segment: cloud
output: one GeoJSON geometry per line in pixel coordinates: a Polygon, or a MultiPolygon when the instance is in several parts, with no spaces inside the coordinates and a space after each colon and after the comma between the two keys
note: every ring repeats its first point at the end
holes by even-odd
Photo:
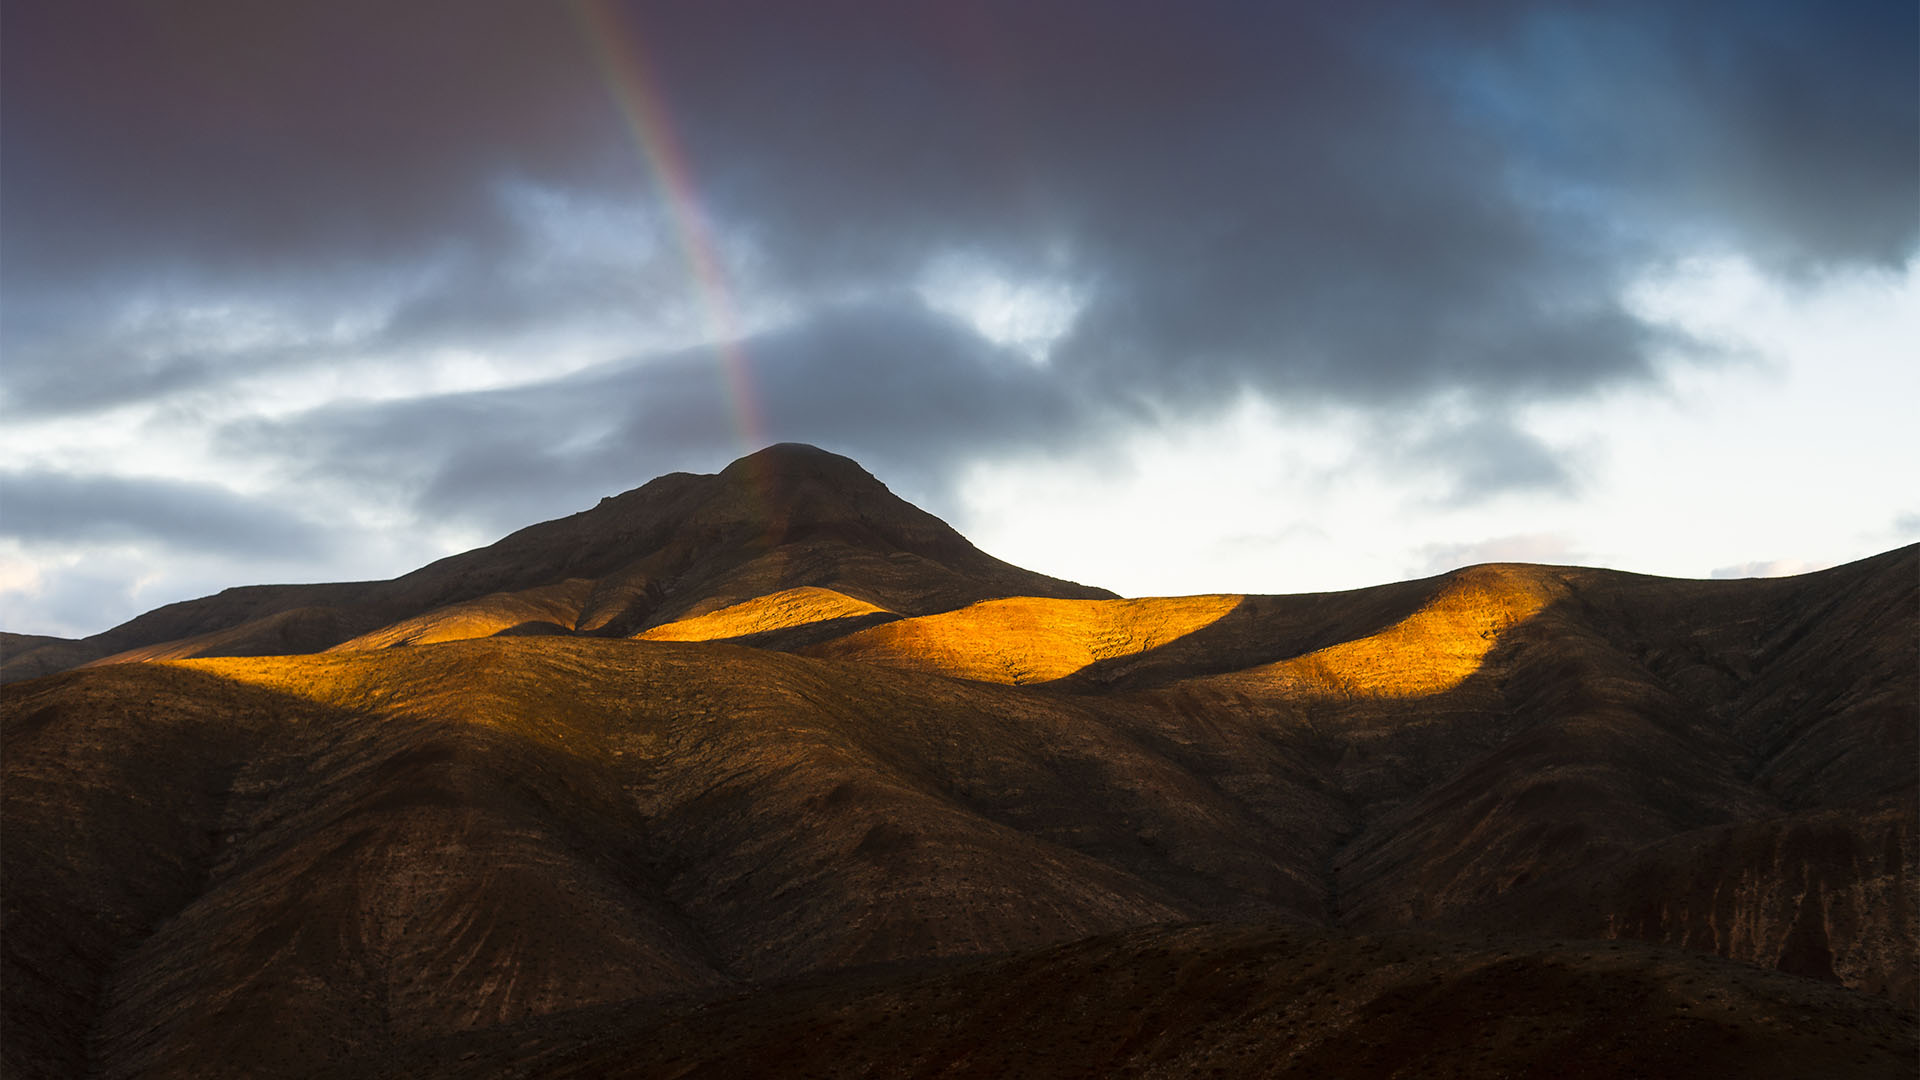
{"type": "Polygon", "coordinates": [[[114,277],[116,271],[164,268],[175,274],[312,273],[316,266],[408,256],[446,241],[485,242],[500,219],[488,187],[503,168],[538,174],[578,169],[611,119],[594,104],[595,83],[560,12],[538,6],[425,0],[400,7],[365,0],[261,6],[237,0],[163,0],[134,9],[95,0],[7,7],[3,111],[10,150],[4,165],[8,211],[31,205],[34,215],[9,212],[10,283],[114,277]]]}
{"type": "Polygon", "coordinates": [[[63,566],[58,572],[36,575],[31,581],[0,580],[0,611],[5,614],[7,631],[79,638],[93,634],[140,611],[136,604],[137,576],[119,565],[63,566]]]}
{"type": "MultiPolygon", "coordinates": [[[[576,5],[460,4],[150,4],[133,13],[80,1],[8,10],[6,201],[9,293],[168,274],[206,282],[360,273],[449,255],[525,264],[524,221],[502,188],[528,184],[579,203],[658,205],[661,189],[614,104],[622,83],[596,72],[596,49],[645,66],[712,223],[753,238],[753,266],[731,266],[736,285],[820,300],[911,278],[936,261],[969,251],[1017,275],[1063,272],[1088,286],[1084,309],[1057,346],[1060,364],[1121,397],[1218,403],[1245,388],[1398,402],[1457,388],[1496,398],[1569,393],[1646,374],[1658,336],[1619,303],[1621,285],[1679,218],[1733,246],[1815,260],[1900,259],[1915,244],[1911,6],[1861,4],[1844,19],[1817,5],[1625,5],[1559,14],[1495,3],[1449,17],[1415,4],[1333,9],[1277,5],[1103,5],[1097,18],[1056,6],[982,3],[957,12],[887,4],[576,5]]],[[[584,280],[563,294],[541,273],[474,280],[475,289],[411,305],[395,325],[436,334],[565,318],[562,297],[622,303],[584,280]]],[[[644,132],[657,159],[667,136],[644,132]]]]}
{"type": "Polygon", "coordinates": [[[499,528],[525,524],[533,515],[566,513],[674,468],[715,468],[743,450],[774,441],[808,441],[840,449],[909,486],[936,484],[940,463],[979,447],[1044,446],[1075,426],[1087,404],[1016,352],[992,344],[952,318],[930,311],[913,295],[903,293],[815,313],[808,321],[745,341],[742,375],[731,380],[722,357],[708,347],[612,362],[564,377],[502,390],[429,396],[389,402],[332,404],[284,418],[238,422],[220,436],[230,453],[323,463],[318,472],[411,497],[422,514],[465,514],[499,528]]]}
{"type": "Polygon", "coordinates": [[[83,327],[51,340],[16,343],[9,351],[11,373],[0,380],[0,414],[37,420],[91,414],[134,403],[163,400],[223,385],[238,378],[254,378],[274,372],[319,367],[342,358],[342,345],[321,331],[286,328],[283,338],[269,342],[231,340],[232,325],[208,326],[188,340],[169,343],[167,329],[148,319],[135,319],[116,325],[83,327]]]}
{"type": "Polygon", "coordinates": [[[1420,470],[1445,506],[1580,492],[1585,462],[1522,422],[1528,407],[1652,384],[1710,349],[1633,303],[1632,288],[1653,270],[1705,252],[1789,276],[1908,259],[1920,237],[1916,14],[1907,3],[1522,4],[1026,4],[909,5],[863,0],[528,4],[491,0],[66,2],[0,5],[0,219],[0,410],[25,444],[34,425],[147,403],[205,420],[173,436],[298,480],[253,502],[222,494],[215,474],[174,490],[96,475],[59,477],[68,459],[40,453],[6,519],[46,543],[111,534],[264,553],[292,543],[299,501],[317,490],[501,529],[570,510],[672,468],[713,468],[762,439],[802,439],[853,454],[909,492],[948,489],[971,460],[1100,443],[1120,430],[1216,415],[1244,398],[1365,413],[1379,437],[1370,464],[1420,470]],[[741,337],[760,420],[750,420],[714,357],[724,338],[741,337]],[[206,508],[220,525],[201,528],[175,507],[206,508]]]}
{"type": "Polygon", "coordinates": [[[121,543],[156,545],[191,554],[224,553],[253,556],[293,557],[318,555],[325,547],[322,527],[274,503],[248,498],[212,484],[112,476],[81,476],[37,470],[0,471],[0,495],[7,511],[0,518],[0,536],[28,544],[121,543]]]}
{"type": "Polygon", "coordinates": [[[1475,46],[1462,76],[1487,123],[1525,151],[1520,160],[1543,186],[1568,185],[1652,229],[1672,229],[1683,240],[1728,248],[1776,267],[1857,261],[1898,268],[1910,255],[1920,232],[1920,216],[1911,197],[1916,175],[1916,38],[1920,38],[1920,13],[1909,3],[1873,0],[1834,6],[1775,1],[1751,4],[1668,7],[1637,3],[1525,9],[1475,46]]]}
{"type": "Polygon", "coordinates": [[[1382,433],[1378,450],[1395,471],[1437,473],[1447,486],[1434,497],[1443,505],[1465,506],[1499,495],[1513,493],[1560,496],[1576,494],[1580,483],[1561,452],[1502,416],[1485,414],[1424,425],[1425,431],[1382,433]]]}
{"type": "Polygon", "coordinates": [[[1764,561],[1755,561],[1715,568],[1709,573],[1711,579],[1738,579],[1783,577],[1810,573],[1827,568],[1827,564],[1812,563],[1798,559],[1779,559],[1764,561]]]}
{"type": "Polygon", "coordinates": [[[339,370],[350,366],[425,367],[425,358],[455,350],[506,362],[515,354],[545,354],[525,367],[551,369],[553,349],[586,337],[619,340],[631,348],[660,339],[696,340],[707,330],[686,317],[695,304],[677,257],[662,259],[656,225],[640,215],[514,183],[495,192],[514,224],[493,251],[448,250],[346,273],[299,273],[221,281],[156,279],[97,300],[90,309],[75,301],[27,310],[33,318],[3,327],[10,363],[0,375],[0,411],[31,419],[88,414],[130,403],[219,392],[237,381],[339,370]]]}

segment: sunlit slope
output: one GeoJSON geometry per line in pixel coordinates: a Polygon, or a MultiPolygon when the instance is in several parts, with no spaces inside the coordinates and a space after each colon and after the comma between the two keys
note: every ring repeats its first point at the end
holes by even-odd
{"type": "Polygon", "coordinates": [[[1417,697],[1435,694],[1457,687],[1476,672],[1508,629],[1532,617],[1569,591],[1553,568],[1492,563],[1459,571],[1438,580],[1434,593],[1412,613],[1377,632],[1242,672],[1230,679],[1236,688],[1312,696],[1375,697],[1417,697]]]}
{"type": "Polygon", "coordinates": [[[450,605],[396,622],[332,647],[335,652],[434,643],[491,636],[505,632],[565,632],[573,629],[596,584],[584,579],[574,579],[554,585],[508,593],[498,593],[450,605]]]}
{"type": "Polygon", "coordinates": [[[1358,697],[1415,697],[1456,688],[1479,668],[1504,631],[1536,614],[1568,590],[1553,568],[1489,564],[1406,585],[1339,595],[1355,609],[1343,623],[1302,618],[1323,596],[1299,598],[1222,595],[1099,601],[1009,598],[866,629],[809,649],[808,654],[867,662],[981,681],[1020,684],[1065,681],[1087,690],[1122,679],[1166,682],[1185,659],[1203,670],[1235,655],[1244,666],[1226,679],[1235,689],[1289,695],[1358,697]],[[1329,637],[1334,641],[1281,660],[1273,654],[1329,637]],[[1195,642],[1204,642],[1214,655],[1190,656],[1195,642]]]}
{"type": "Polygon", "coordinates": [[[1547,613],[1522,630],[1517,646],[1543,661],[1514,669],[1505,696],[1524,714],[1566,717],[1556,730],[1540,724],[1506,743],[1496,764],[1414,800],[1358,837],[1342,861],[1341,876],[1367,899],[1351,913],[1361,921],[1398,919],[1389,909],[1414,897],[1438,897],[1456,920],[1489,918],[1544,933],[1620,935],[1679,943],[1885,994],[1912,1007],[1920,1004],[1920,920],[1913,883],[1920,880],[1916,777],[1920,748],[1920,546],[1795,578],[1697,583],[1584,570],[1573,577],[1578,601],[1547,613]],[[1628,805],[1644,821],[1672,814],[1677,802],[1723,784],[1729,759],[1749,792],[1743,805],[1718,798],[1719,818],[1659,841],[1605,853],[1596,842],[1629,822],[1628,805]],[[1492,906],[1447,896],[1476,858],[1507,862],[1505,894],[1492,906]],[[1556,875],[1551,857],[1524,868],[1524,848],[1497,857],[1484,836],[1532,818],[1513,834],[1556,854],[1571,848],[1590,854],[1556,875]],[[1596,749],[1612,746],[1627,769],[1633,802],[1609,809],[1604,799],[1624,786],[1595,784],[1596,749]],[[1480,844],[1457,839],[1468,826],[1482,831],[1480,844]],[[1558,825],[1541,822],[1542,807],[1556,808],[1558,825]]]}
{"type": "Polygon", "coordinates": [[[1236,608],[1244,598],[1233,595],[1118,600],[1067,600],[1027,597],[987,601],[942,614],[906,619],[867,629],[809,649],[812,655],[865,662],[987,682],[1025,684],[1058,680],[1100,661],[1139,654],[1208,626],[1236,608]]]}
{"type": "MultiPolygon", "coordinates": [[[[1114,930],[1186,920],[1540,932],[1678,943],[1913,1003],[1916,995],[1915,808],[1920,755],[1920,547],[1777,582],[1687,582],[1572,568],[1488,567],[1356,593],[1246,599],[1198,625],[1030,687],[738,646],[563,636],[491,638],[314,655],[123,665],[66,673],[0,690],[6,858],[0,1048],[8,1074],[186,1076],[301,1075],[334,1055],[667,994],[746,993],[743,982],[1025,949],[1114,930]]],[[[1001,648],[1016,652],[1070,618],[1005,623],[1001,648]]],[[[772,604],[715,620],[718,630],[780,621],[772,604]]],[[[791,610],[827,614],[842,602],[803,592],[791,610]]],[[[1102,961],[1101,987],[1133,976],[1102,961]]]]}
{"type": "Polygon", "coordinates": [[[9,958],[9,983],[75,1010],[62,1044],[78,1055],[88,1029],[115,1075],[274,1075],[297,1071],[332,1046],[458,1031],[584,1004],[852,965],[1024,948],[1145,923],[1249,913],[1311,922],[1325,917],[1319,871],[1339,827],[1326,800],[1292,782],[1282,750],[1249,763],[1270,777],[1257,803],[1231,798],[1180,763],[1136,745],[1121,719],[992,687],[725,646],[546,637],[498,638],[375,651],[116,666],[36,681],[8,705],[7,822],[34,840],[9,844],[8,904],[27,911],[41,954],[9,958]],[[111,904],[135,851],[174,875],[128,919],[111,904]],[[159,701],[171,685],[209,705],[153,719],[124,703],[159,701]],[[184,784],[194,807],[122,816],[175,790],[184,784]],[[1271,831],[1266,806],[1291,805],[1289,831],[1271,831]],[[170,734],[156,746],[125,734],[152,722],[170,734]],[[136,762],[118,758],[119,745],[143,747],[136,762]]]}
{"type": "Polygon", "coordinates": [[[878,616],[892,618],[894,613],[879,606],[830,589],[809,586],[784,590],[701,615],[656,626],[637,635],[643,641],[721,641],[756,637],[782,631],[878,616]]]}
{"type": "MultiPolygon", "coordinates": [[[[1190,773],[1188,763],[1140,747],[1134,731],[1178,722],[1172,703],[1143,700],[1113,714],[1093,706],[863,665],[850,665],[719,645],[544,638],[496,639],[375,653],[189,662],[193,669],[357,714],[421,717],[504,732],[593,764],[647,776],[649,816],[685,798],[716,814],[750,813],[760,824],[732,821],[727,834],[757,850],[786,834],[782,859],[821,859],[804,873],[832,879],[837,856],[800,835],[829,839],[844,813],[861,823],[838,854],[860,848],[889,866],[890,917],[837,920],[835,900],[766,916],[765,927],[807,926],[805,951],[755,960],[779,970],[810,967],[844,950],[884,959],[891,918],[916,921],[914,890],[985,890],[988,895],[911,933],[917,949],[973,951],[999,940],[1031,941],[1033,904],[1053,912],[1038,924],[1082,923],[1081,903],[1056,896],[1047,876],[1090,877],[1101,906],[1202,915],[1261,910],[1315,920],[1323,915],[1321,865],[1337,825],[1325,801],[1295,784],[1285,750],[1249,741],[1264,719],[1250,714],[1222,728],[1269,781],[1249,797],[1233,797],[1190,773]],[[988,867],[1015,853],[1030,863],[1011,878],[988,867]],[[1268,836],[1279,806],[1288,807],[1291,831],[1268,836]],[[1000,891],[1025,878],[1016,902],[1000,891]]],[[[726,874],[709,869],[698,880],[725,894],[726,874]]],[[[724,939],[741,948],[755,935],[731,927],[724,939]]]]}
{"type": "Polygon", "coordinates": [[[1802,578],[1743,582],[1689,582],[1589,570],[1557,570],[1567,595],[1505,630],[1466,683],[1438,695],[1390,699],[1311,692],[1307,714],[1339,751],[1364,823],[1333,861],[1342,921],[1361,925],[1494,919],[1551,931],[1651,937],[1885,992],[1911,1004],[1916,998],[1915,944],[1920,931],[1911,903],[1887,900],[1920,876],[1913,839],[1920,670],[1913,647],[1920,627],[1920,549],[1907,549],[1802,578]]]}
{"type": "Polygon", "coordinates": [[[93,660],[82,666],[95,666],[213,656],[263,656],[318,652],[377,619],[328,607],[301,606],[281,610],[216,631],[144,645],[93,660]]]}
{"type": "Polygon", "coordinates": [[[491,636],[505,632],[555,633],[572,631],[597,584],[580,578],[551,585],[504,593],[495,593],[434,608],[422,613],[385,623],[385,614],[366,609],[301,607],[250,620],[225,629],[144,646],[92,661],[92,666],[133,662],[228,656],[269,656],[385,648],[491,636]],[[376,628],[339,640],[368,624],[383,624],[376,628]]]}
{"type": "Polygon", "coordinates": [[[134,660],[180,658],[210,651],[225,655],[263,655],[316,651],[403,616],[404,610],[367,602],[369,582],[236,587],[211,596],[165,605],[102,633],[83,639],[57,642],[18,653],[0,654],[0,683],[52,673],[110,657],[134,660]]]}
{"type": "Polygon", "coordinates": [[[979,550],[944,522],[901,499],[852,460],[808,446],[783,443],[749,455],[714,475],[668,474],[568,517],[529,526],[483,548],[453,555],[388,581],[242,587],[156,609],[100,634],[79,641],[19,642],[19,653],[0,656],[0,682],[37,676],[104,657],[116,662],[216,655],[269,655],[320,651],[369,634],[365,646],[482,636],[536,622],[601,636],[625,636],[781,591],[810,586],[832,589],[903,614],[929,614],[1004,595],[1099,598],[1111,593],[1017,568],[979,550]],[[580,580],[593,583],[574,612],[571,597],[580,580]],[[563,603],[539,598],[551,589],[568,596],[563,603]],[[528,600],[523,611],[501,599],[512,595],[528,600]]]}

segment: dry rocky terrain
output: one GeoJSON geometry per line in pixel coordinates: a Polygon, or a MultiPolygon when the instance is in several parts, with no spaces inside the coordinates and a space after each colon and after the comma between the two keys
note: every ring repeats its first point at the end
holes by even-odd
{"type": "Polygon", "coordinates": [[[1494,565],[1343,594],[1125,599],[995,561],[842,457],[782,445],[709,476],[676,475],[388,582],[246,588],[163,608],[84,641],[5,639],[0,1059],[8,1076],[1480,1076],[1898,1076],[1916,1071],[1920,752],[1920,547],[1793,579],[1690,582],[1571,567],[1494,565]]]}

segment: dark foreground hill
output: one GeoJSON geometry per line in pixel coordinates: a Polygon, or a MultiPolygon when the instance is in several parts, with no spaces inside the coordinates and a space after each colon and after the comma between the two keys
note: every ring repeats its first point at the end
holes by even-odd
{"type": "Polygon", "coordinates": [[[750,1075],[1910,1075],[1916,1063],[1920,548],[1790,580],[1695,583],[1573,568],[1498,565],[1338,595],[1120,600],[1005,566],[896,500],[845,459],[788,447],[760,456],[774,484],[666,477],[633,515],[577,515],[418,572],[468,584],[309,654],[107,664],[5,688],[0,1054],[15,1076],[750,1075]],[[595,625],[568,593],[545,635],[524,632],[525,592],[581,567],[594,588],[641,562],[661,585],[642,615],[595,625]]]}
{"type": "Polygon", "coordinates": [[[957,1077],[1353,1077],[1546,1076],[1606,1080],[1622,1077],[1906,1077],[1913,1072],[1911,1017],[1892,1005],[1805,980],[1735,965],[1699,954],[1621,942],[1589,943],[1502,938],[1461,939],[1406,932],[1357,936],[1276,926],[1191,925],[1143,929],[977,961],[837,974],[699,999],[598,1006],[534,1019],[471,1035],[356,1055],[318,1074],[324,1077],[566,1075],[616,1078],[668,1076],[957,1077]]]}

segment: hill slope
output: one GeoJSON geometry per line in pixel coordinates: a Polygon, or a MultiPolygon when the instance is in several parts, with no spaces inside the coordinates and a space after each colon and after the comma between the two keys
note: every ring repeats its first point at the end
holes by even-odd
{"type": "Polygon", "coordinates": [[[105,664],[0,690],[6,873],[0,880],[0,1048],[9,1076],[463,1075],[796,1069],[1062,1074],[1152,1067],[1174,1075],[1537,1071],[1589,1058],[1658,1073],[1782,1061],[1801,1074],[1896,1074],[1914,1060],[1920,858],[1920,547],[1789,580],[1695,583],[1568,567],[1490,566],[1344,594],[1115,600],[1044,578],[1051,595],[999,596],[1033,579],[894,507],[832,458],[784,451],[786,503],[757,502],[738,475],[656,481],[614,514],[577,515],[422,571],[410,589],[491,589],[372,627],[334,652],[105,664]],[[664,583],[651,594],[617,560],[638,549],[664,583]]]}
{"type": "Polygon", "coordinates": [[[323,1077],[553,1075],[628,1077],[683,1075],[858,1077],[922,1075],[989,1078],[1013,1076],[1315,1077],[1550,1076],[1580,1078],[1793,1076],[1906,1077],[1913,1071],[1909,1018],[1891,1005],[1807,981],[1646,946],[1502,938],[1465,940],[1406,933],[1355,936],[1277,927],[1182,926],[1147,929],[971,963],[794,983],[693,1002],[592,1008],[531,1020],[473,1037],[370,1050],[319,1074],[323,1077]]]}
{"type": "Polygon", "coordinates": [[[244,587],[158,609],[79,642],[14,635],[6,644],[0,680],[35,677],[86,663],[316,652],[352,641],[368,647],[436,641],[514,631],[622,636],[785,589],[807,586],[838,588],[856,600],[905,614],[927,614],[1001,596],[1100,598],[1113,594],[1023,570],[986,555],[939,519],[898,498],[853,461],[809,446],[782,443],[735,462],[717,475],[670,474],[567,518],[527,527],[487,547],[452,556],[390,581],[244,587]]]}

